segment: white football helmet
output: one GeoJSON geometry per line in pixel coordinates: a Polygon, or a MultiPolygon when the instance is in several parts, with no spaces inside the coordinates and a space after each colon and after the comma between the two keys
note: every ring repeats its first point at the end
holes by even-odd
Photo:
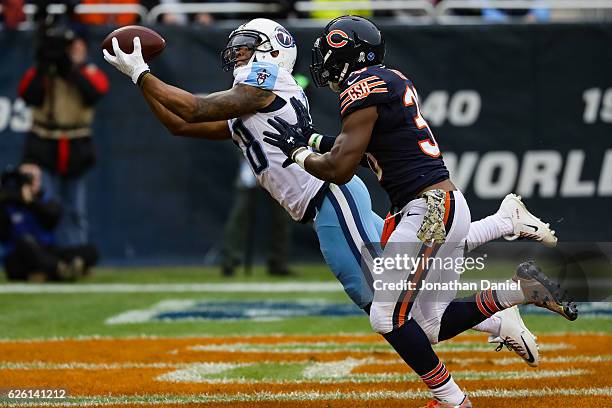
{"type": "Polygon", "coordinates": [[[256,18],[240,26],[230,34],[227,46],[221,53],[223,69],[227,71],[236,69],[237,51],[244,46],[253,51],[253,53],[248,63],[259,61],[264,61],[272,63],[292,72],[297,56],[297,47],[293,36],[281,25],[273,20],[262,18],[256,18]]]}

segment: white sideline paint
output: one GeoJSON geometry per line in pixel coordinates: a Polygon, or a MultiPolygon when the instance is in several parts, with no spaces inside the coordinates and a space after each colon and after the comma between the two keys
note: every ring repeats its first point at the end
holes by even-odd
{"type": "Polygon", "coordinates": [[[160,313],[177,310],[184,310],[197,304],[198,301],[191,299],[179,300],[170,299],[168,300],[161,301],[147,309],[130,310],[108,318],[105,321],[106,324],[114,324],[137,323],[147,322],[151,321],[154,317],[160,313]]]}
{"type": "MultiPolygon", "coordinates": [[[[337,400],[357,400],[372,401],[385,399],[406,400],[425,399],[432,395],[427,391],[412,390],[403,392],[393,391],[351,392],[332,392],[304,391],[281,393],[264,392],[227,394],[207,394],[184,396],[158,395],[134,396],[124,396],[77,398],[69,398],[68,401],[48,403],[40,402],[36,406],[51,406],[82,407],[106,405],[132,404],[147,405],[171,404],[175,405],[219,402],[224,403],[239,402],[314,401],[337,400]]],[[[600,388],[550,388],[528,389],[505,389],[501,388],[468,390],[469,395],[475,397],[518,398],[560,396],[612,396],[612,387],[604,387],[600,388]]],[[[24,407],[23,403],[10,403],[3,406],[12,407],[24,407]]]]}
{"type": "MultiPolygon", "coordinates": [[[[128,324],[152,322],[178,322],[212,320],[223,321],[239,320],[262,321],[271,321],[295,317],[316,316],[316,308],[333,306],[337,304],[319,299],[299,299],[294,298],[291,303],[299,308],[295,309],[280,307],[272,301],[253,301],[261,304],[260,308],[243,308],[240,302],[234,302],[218,301],[214,300],[205,302],[201,299],[171,299],[163,300],[144,309],[129,310],[110,317],[105,320],[105,324],[128,324]],[[169,313],[222,313],[221,310],[230,311],[237,308],[241,309],[242,317],[221,318],[189,317],[159,318],[160,314],[169,313]]],[[[338,309],[349,307],[360,313],[358,308],[349,304],[340,304],[338,309]]]]}
{"type": "Polygon", "coordinates": [[[184,283],[178,284],[174,283],[162,284],[35,284],[0,284],[0,294],[25,294],[44,293],[53,294],[76,293],[154,293],[175,292],[179,293],[190,292],[218,292],[226,293],[237,292],[260,293],[306,292],[310,293],[331,292],[344,292],[339,282],[331,281],[329,282],[281,282],[231,283],[184,283]]]}

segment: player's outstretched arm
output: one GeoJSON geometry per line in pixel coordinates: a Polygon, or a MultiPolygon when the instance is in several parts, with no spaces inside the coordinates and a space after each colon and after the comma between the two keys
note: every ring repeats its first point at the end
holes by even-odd
{"type": "Polygon", "coordinates": [[[227,120],[220,121],[193,123],[188,123],[170,111],[154,98],[150,96],[144,89],[142,93],[151,110],[161,123],[174,135],[212,140],[226,140],[231,138],[231,134],[227,120]]]}
{"type": "Polygon", "coordinates": [[[322,155],[310,154],[304,161],[304,165],[306,170],[320,179],[339,184],[347,183],[352,178],[364,155],[371,138],[371,134],[378,116],[376,105],[356,111],[343,120],[341,133],[336,139],[331,151],[322,155]]]}
{"type": "Polygon", "coordinates": [[[205,122],[226,120],[257,112],[257,110],[267,107],[275,98],[275,94],[269,91],[243,84],[239,84],[228,90],[213,93],[203,97],[196,96],[188,92],[165,83],[151,74],[147,74],[140,83],[141,87],[148,95],[162,104],[162,105],[188,123],[205,122]]]}
{"type": "Polygon", "coordinates": [[[160,103],[171,112],[183,120],[190,123],[227,120],[251,113],[268,106],[275,99],[275,95],[269,91],[242,84],[236,86],[229,90],[214,93],[204,97],[198,97],[184,90],[165,83],[151,74],[149,68],[142,57],[140,38],[134,37],[134,50],[129,55],[121,50],[116,38],[112,38],[113,56],[107,50],[103,50],[105,60],[123,73],[131,78],[134,83],[139,85],[152,98],[160,103]]]}

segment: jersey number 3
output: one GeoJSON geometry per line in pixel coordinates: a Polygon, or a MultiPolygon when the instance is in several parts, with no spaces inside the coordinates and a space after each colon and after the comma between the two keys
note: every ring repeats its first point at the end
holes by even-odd
{"type": "Polygon", "coordinates": [[[409,85],[407,85],[403,100],[404,106],[409,107],[415,105],[417,114],[414,119],[416,125],[419,130],[426,129],[428,134],[428,139],[424,140],[418,142],[420,149],[429,156],[434,157],[440,157],[440,149],[426,120],[422,117],[416,93],[409,85]]]}
{"type": "Polygon", "coordinates": [[[254,137],[241,120],[237,119],[233,125],[233,132],[240,138],[244,145],[246,157],[254,173],[258,175],[268,167],[268,160],[259,142],[254,137]]]}

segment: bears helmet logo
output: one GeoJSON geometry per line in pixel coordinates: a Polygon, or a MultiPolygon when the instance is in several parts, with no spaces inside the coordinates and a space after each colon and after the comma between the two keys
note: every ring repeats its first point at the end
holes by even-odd
{"type": "Polygon", "coordinates": [[[346,45],[350,38],[343,30],[336,29],[329,32],[326,37],[327,42],[331,47],[336,48],[340,48],[346,45]]]}

